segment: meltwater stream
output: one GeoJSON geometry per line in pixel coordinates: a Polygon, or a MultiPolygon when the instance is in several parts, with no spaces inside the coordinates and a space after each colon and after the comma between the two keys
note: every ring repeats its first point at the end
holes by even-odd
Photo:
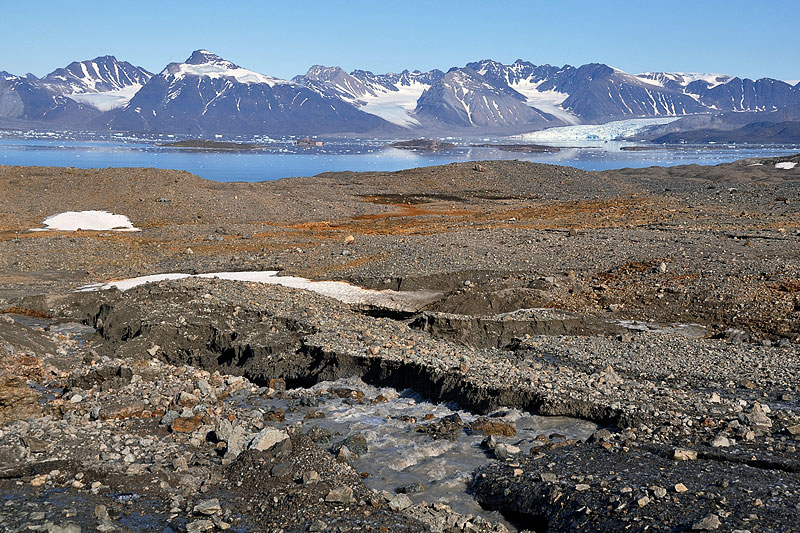
{"type": "MultiPolygon", "coordinates": [[[[483,510],[467,491],[474,469],[493,461],[492,453],[480,444],[487,436],[464,429],[459,430],[456,440],[436,439],[419,429],[456,413],[467,427],[479,416],[461,409],[453,403],[431,403],[409,389],[402,391],[368,385],[358,378],[348,378],[331,382],[321,382],[308,389],[293,389],[269,398],[248,396],[249,407],[268,413],[279,412],[283,420],[271,423],[279,428],[297,424],[304,433],[317,426],[331,433],[330,446],[335,445],[351,435],[361,435],[367,442],[367,453],[350,461],[356,470],[365,474],[365,484],[370,488],[394,493],[401,486],[422,484],[424,491],[407,494],[415,505],[423,501],[445,503],[459,513],[479,515],[493,522],[503,522],[509,529],[514,530],[500,515],[483,510]]],[[[598,427],[594,423],[573,418],[536,416],[514,409],[501,409],[487,415],[491,420],[506,422],[516,427],[516,436],[496,436],[498,442],[519,447],[524,455],[542,443],[535,438],[542,435],[556,439],[587,439],[598,427]]]]}

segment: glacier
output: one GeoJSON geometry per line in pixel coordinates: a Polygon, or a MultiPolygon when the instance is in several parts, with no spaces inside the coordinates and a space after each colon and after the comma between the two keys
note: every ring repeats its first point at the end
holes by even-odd
{"type": "Polygon", "coordinates": [[[584,141],[609,141],[632,136],[651,126],[667,124],[679,119],[681,117],[665,117],[661,118],[643,118],[622,120],[596,125],[577,125],[558,127],[508,137],[519,140],[548,142],[561,141],[567,142],[584,141]]]}

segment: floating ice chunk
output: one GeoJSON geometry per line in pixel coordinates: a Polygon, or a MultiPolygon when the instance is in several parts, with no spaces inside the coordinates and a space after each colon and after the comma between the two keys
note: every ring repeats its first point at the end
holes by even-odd
{"type": "Polygon", "coordinates": [[[87,211],[70,211],[50,216],[43,221],[45,228],[35,228],[30,231],[45,231],[49,230],[62,231],[93,230],[98,231],[105,231],[109,230],[130,232],[135,231],[139,231],[139,228],[134,227],[127,216],[96,210],[91,210],[87,211]]]}
{"type": "Polygon", "coordinates": [[[793,169],[796,165],[797,167],[797,162],[779,162],[775,164],[775,168],[788,170],[793,169]]]}

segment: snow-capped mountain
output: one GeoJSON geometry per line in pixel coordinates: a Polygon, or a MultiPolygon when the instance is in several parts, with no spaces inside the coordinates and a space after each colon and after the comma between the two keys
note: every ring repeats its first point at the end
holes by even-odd
{"type": "Polygon", "coordinates": [[[792,105],[800,104],[800,89],[782,81],[768,78],[753,80],[734,77],[727,82],[713,87],[698,87],[693,89],[700,102],[716,111],[772,111],[792,105]]]}
{"type": "Polygon", "coordinates": [[[499,87],[491,83],[479,73],[469,68],[451,70],[423,93],[417,102],[416,116],[460,127],[485,127],[529,125],[535,127],[560,122],[527,104],[525,96],[506,87],[499,87]]]}
{"type": "Polygon", "coordinates": [[[326,67],[315,65],[303,76],[297,76],[294,80],[316,90],[321,94],[334,95],[352,103],[364,112],[376,115],[394,124],[407,128],[431,127],[490,128],[527,124],[533,129],[557,120],[525,104],[525,97],[507,86],[493,84],[472,69],[466,68],[452,69],[446,74],[439,70],[427,72],[405,70],[401,73],[375,74],[369,71],[357,70],[349,74],[339,67],[326,67]]]}
{"type": "Polygon", "coordinates": [[[84,124],[97,115],[97,111],[82,105],[64,96],[57,94],[41,84],[37,78],[33,76],[20,77],[4,72],[0,72],[0,118],[28,121],[44,121],[64,125],[84,124]]]}
{"type": "Polygon", "coordinates": [[[681,91],[693,97],[701,104],[714,111],[729,111],[746,112],[773,111],[787,106],[800,104],[800,93],[798,87],[784,81],[768,78],[756,80],[746,79],[719,74],[677,73],[646,73],[636,76],[650,83],[681,91]]]}
{"type": "Polygon", "coordinates": [[[327,67],[315,65],[303,76],[297,76],[292,80],[318,92],[322,95],[336,96],[351,103],[363,111],[377,116],[393,124],[404,127],[417,127],[422,125],[414,114],[419,99],[424,91],[445,75],[437,69],[426,73],[406,70],[398,74],[393,73],[376,75],[369,71],[357,70],[349,74],[339,67],[327,67]]]}
{"type": "Polygon", "coordinates": [[[42,78],[0,74],[0,119],[55,123],[66,127],[167,132],[301,134],[391,132],[481,134],[516,134],[556,126],[605,123],[635,118],[698,117],[680,124],[706,123],[698,119],[723,113],[772,113],[800,105],[800,85],[768,78],[753,80],[721,74],[673,72],[651,72],[633,75],[600,63],[575,66],[537,65],[520,59],[509,65],[488,59],[449,69],[378,74],[363,70],[347,72],[338,67],[313,66],[305,74],[288,81],[244,68],[204,50],[195,51],[184,63],[170,63],[157,76],[110,55],[73,63],[42,78]]]}
{"type": "Polygon", "coordinates": [[[121,107],[126,104],[147,81],[152,77],[152,73],[140,67],[135,66],[125,61],[119,61],[113,56],[108,55],[89,60],[70,63],[67,67],[57,69],[40,80],[41,84],[55,93],[63,95],[75,101],[80,102],[104,111],[121,107]]]}
{"type": "Polygon", "coordinates": [[[595,123],[631,117],[677,116],[706,111],[695,98],[676,88],[666,86],[648,78],[643,79],[605,65],[596,63],[575,67],[568,65],[559,68],[548,65],[539,66],[520,60],[510,65],[504,65],[491,60],[484,60],[466,65],[484,74],[496,84],[504,84],[526,96],[528,104],[550,113],[571,124],[584,122],[595,123]]]}
{"type": "MultiPolygon", "coordinates": [[[[701,86],[694,82],[702,82],[702,86],[708,88],[712,88],[730,81],[734,78],[725,74],[711,73],[685,73],[649,72],[647,73],[637,74],[636,77],[648,83],[677,90],[682,90],[692,86],[693,89],[701,86]]],[[[690,94],[695,92],[693,90],[689,90],[690,94]]]]}
{"type": "Polygon", "coordinates": [[[381,118],[363,112],[336,96],[324,95],[305,86],[248,70],[207,51],[198,49],[184,63],[172,63],[146,83],[124,108],[114,113],[109,123],[112,128],[136,131],[154,131],[291,134],[304,133],[363,132],[376,129],[387,124],[381,118]]]}
{"type": "Polygon", "coordinates": [[[569,97],[569,93],[562,92],[563,88],[555,86],[552,81],[560,78],[573,67],[567,66],[560,68],[549,65],[536,65],[519,59],[511,65],[505,65],[492,60],[484,60],[479,62],[467,63],[467,67],[481,74],[497,86],[510,88],[525,97],[525,102],[530,106],[547,113],[567,124],[580,124],[580,118],[562,106],[563,102],[569,97]]]}

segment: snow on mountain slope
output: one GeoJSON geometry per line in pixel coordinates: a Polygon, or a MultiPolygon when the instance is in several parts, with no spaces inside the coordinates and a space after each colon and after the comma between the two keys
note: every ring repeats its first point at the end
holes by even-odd
{"type": "Polygon", "coordinates": [[[41,79],[41,83],[47,87],[61,94],[95,93],[120,90],[133,85],[143,85],[152,77],[151,73],[140,67],[135,66],[125,61],[119,61],[113,56],[103,56],[90,60],[70,63],[67,67],[57,69],[41,79]]]}
{"type": "Polygon", "coordinates": [[[417,105],[418,100],[426,89],[431,86],[414,81],[406,85],[400,85],[396,91],[385,90],[365,95],[360,100],[365,103],[359,108],[365,112],[376,115],[394,124],[405,127],[417,126],[421,123],[412,115],[417,105]]]}
{"type": "Polygon", "coordinates": [[[545,84],[549,86],[554,85],[550,81],[557,78],[566,68],[559,68],[548,65],[537,66],[525,61],[519,60],[510,65],[504,65],[492,60],[484,60],[466,65],[496,84],[504,85],[525,96],[527,105],[552,115],[567,124],[580,124],[580,118],[562,107],[562,103],[571,95],[567,92],[551,88],[544,89],[539,87],[545,84]]]}
{"type": "Polygon", "coordinates": [[[232,78],[240,83],[249,84],[266,84],[272,87],[279,84],[291,84],[291,82],[262,74],[240,67],[205,50],[196,50],[185,63],[174,63],[167,67],[168,74],[177,80],[189,76],[199,76],[213,79],[220,78],[232,78]]]}
{"type": "Polygon", "coordinates": [[[112,126],[120,129],[138,131],[215,132],[287,134],[358,133],[389,125],[377,116],[365,113],[337,96],[325,95],[305,86],[245,69],[205,50],[197,50],[183,63],[171,63],[142,87],[125,107],[114,113],[111,119],[112,126]]]}
{"type": "Polygon", "coordinates": [[[117,90],[94,93],[76,93],[64,95],[74,101],[88,105],[100,111],[108,111],[120,108],[126,105],[144,85],[136,84],[117,90]]]}
{"type": "Polygon", "coordinates": [[[561,104],[569,97],[569,94],[553,90],[539,90],[538,88],[544,81],[533,82],[529,79],[525,79],[509,85],[512,88],[526,97],[526,103],[530,106],[552,115],[568,124],[580,124],[580,119],[576,116],[563,108],[561,104]]]}
{"type": "Polygon", "coordinates": [[[446,124],[463,127],[489,127],[529,125],[533,127],[539,127],[553,123],[552,117],[546,116],[540,111],[526,104],[524,96],[506,87],[498,87],[489,82],[487,78],[470,68],[451,69],[452,70],[423,93],[417,104],[416,115],[446,124]]]}
{"type": "Polygon", "coordinates": [[[103,56],[90,60],[70,63],[67,67],[55,70],[40,80],[40,84],[47,89],[81,103],[86,104],[102,111],[106,111],[124,106],[152,76],[150,72],[124,61],[119,61],[113,56],[103,56]]]}
{"type": "Polygon", "coordinates": [[[693,82],[698,81],[703,81],[711,88],[728,82],[734,78],[727,75],[715,73],[684,73],[678,72],[674,73],[656,72],[648,72],[635,75],[635,77],[647,83],[650,83],[662,87],[669,87],[675,84],[681,87],[686,87],[693,82]]]}
{"type": "Polygon", "coordinates": [[[379,75],[366,71],[355,71],[349,74],[339,67],[328,67],[314,64],[304,76],[295,77],[294,81],[312,88],[323,95],[334,95],[354,105],[362,111],[375,115],[393,124],[407,128],[421,125],[419,120],[413,116],[418,100],[424,91],[430,87],[431,73],[411,72],[407,71],[397,74],[392,73],[379,75]]]}

